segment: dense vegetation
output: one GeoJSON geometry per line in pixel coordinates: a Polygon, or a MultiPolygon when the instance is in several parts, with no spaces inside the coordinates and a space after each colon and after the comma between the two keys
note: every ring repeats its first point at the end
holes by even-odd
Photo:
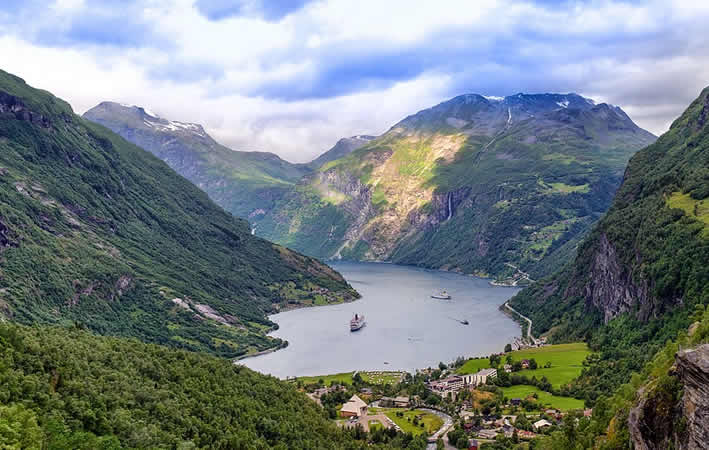
{"type": "Polygon", "coordinates": [[[137,337],[146,341],[233,357],[283,344],[264,333],[274,325],[265,316],[284,305],[336,302],[353,299],[356,295],[340,275],[319,262],[252,236],[247,222],[231,216],[209,200],[205,194],[158,159],[106,129],[73,115],[69,105],[48,93],[31,88],[18,78],[0,71],[0,303],[0,315],[22,323],[80,324],[100,334],[137,337]]]}
{"type": "Polygon", "coordinates": [[[271,213],[254,218],[259,235],[313,256],[381,260],[504,277],[517,275],[516,266],[534,278],[553,272],[574,255],[578,242],[608,207],[622,178],[622,170],[632,153],[655,140],[653,136],[637,127],[617,106],[597,105],[577,95],[518,95],[497,102],[475,95],[460,96],[407,118],[381,136],[349,154],[325,164],[317,172],[305,178],[278,202],[271,213]]]}
{"type": "MultiPolygon", "coordinates": [[[[344,432],[327,419],[324,410],[290,385],[212,356],[141,343],[135,339],[98,337],[82,330],[56,327],[27,327],[4,323],[0,327],[0,444],[1,448],[106,449],[130,448],[331,449],[364,448],[370,436],[360,431],[344,432]]],[[[426,443],[403,434],[379,434],[375,441],[402,448],[424,448],[426,443]]]]}
{"type": "Polygon", "coordinates": [[[561,272],[521,292],[510,302],[516,309],[532,319],[537,333],[549,331],[556,341],[584,338],[597,353],[590,357],[580,379],[572,386],[572,394],[585,397],[591,404],[600,395],[608,393],[630,379],[631,373],[639,371],[652,356],[689,325],[694,306],[709,303],[709,235],[702,205],[709,196],[709,126],[705,123],[709,112],[709,89],[705,89],[701,95],[657,142],[641,151],[631,159],[622,185],[610,210],[580,247],[576,260],[561,272]]]}

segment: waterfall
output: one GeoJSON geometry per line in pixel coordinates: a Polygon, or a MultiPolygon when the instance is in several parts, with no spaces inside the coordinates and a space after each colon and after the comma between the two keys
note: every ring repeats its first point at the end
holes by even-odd
{"type": "Polygon", "coordinates": [[[446,220],[449,220],[452,216],[452,194],[450,191],[448,194],[448,216],[446,220]]]}

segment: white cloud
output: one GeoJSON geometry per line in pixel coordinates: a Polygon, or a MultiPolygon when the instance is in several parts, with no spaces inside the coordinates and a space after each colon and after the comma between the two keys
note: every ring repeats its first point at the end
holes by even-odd
{"type": "Polygon", "coordinates": [[[101,45],[90,42],[61,45],[35,38],[50,26],[59,34],[70,27],[72,17],[86,12],[90,4],[81,0],[58,0],[27,29],[19,22],[0,31],[0,53],[3,57],[2,68],[69,101],[79,113],[106,99],[147,106],[169,119],[202,123],[214,137],[233,148],[272,151],[291,161],[307,161],[335,143],[341,136],[382,133],[401,118],[458,94],[476,92],[499,96],[524,91],[573,91],[622,106],[638,123],[659,135],[709,81],[709,36],[703,29],[709,15],[707,4],[689,1],[632,3],[607,1],[571,3],[552,9],[523,0],[514,2],[454,0],[433,2],[402,0],[318,0],[276,22],[263,20],[253,15],[211,21],[199,14],[192,0],[146,0],[130,6],[137,12],[132,17],[148,24],[155,35],[140,45],[101,45]],[[321,79],[333,84],[332,94],[294,96],[291,102],[269,95],[268,85],[280,84],[295,91],[314,83],[316,91],[321,79]],[[336,75],[321,78],[329,69],[336,75]],[[357,76],[367,82],[356,85],[357,76]]]}

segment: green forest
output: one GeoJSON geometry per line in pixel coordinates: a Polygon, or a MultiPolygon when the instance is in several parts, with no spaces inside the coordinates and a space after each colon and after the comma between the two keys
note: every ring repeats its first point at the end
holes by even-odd
{"type": "Polygon", "coordinates": [[[81,329],[45,326],[31,327],[1,323],[0,332],[0,447],[10,449],[115,449],[126,448],[296,449],[425,448],[425,441],[405,434],[379,432],[375,437],[358,430],[343,430],[327,419],[326,412],[292,385],[236,365],[228,360],[204,354],[142,343],[135,339],[100,337],[81,329]]]}

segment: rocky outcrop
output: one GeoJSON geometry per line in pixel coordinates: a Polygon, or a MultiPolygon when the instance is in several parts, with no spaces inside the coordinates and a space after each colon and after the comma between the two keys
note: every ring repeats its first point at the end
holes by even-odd
{"type": "MultiPolygon", "coordinates": [[[[676,363],[677,373],[683,386],[683,394],[681,402],[682,423],[686,425],[686,432],[684,441],[679,443],[677,448],[690,450],[699,449],[709,449],[709,344],[705,344],[693,349],[681,351],[676,355],[676,363]]],[[[680,432],[685,431],[680,428],[680,432]]]]}
{"type": "Polygon", "coordinates": [[[639,402],[629,411],[628,423],[631,439],[636,450],[662,450],[670,448],[681,450],[709,450],[709,344],[705,344],[693,349],[682,350],[675,355],[675,364],[671,370],[673,376],[662,378],[638,392],[639,402]]]}
{"type": "Polygon", "coordinates": [[[50,120],[43,115],[28,108],[23,101],[16,97],[0,90],[0,114],[13,114],[16,120],[27,121],[46,129],[52,128],[50,120]]]}
{"type": "Polygon", "coordinates": [[[587,306],[592,306],[602,312],[605,323],[622,313],[632,310],[637,304],[640,308],[639,317],[645,321],[651,314],[650,310],[652,303],[648,301],[648,286],[646,282],[634,280],[632,275],[620,261],[614,246],[609,240],[606,234],[601,234],[598,243],[598,248],[594,255],[587,283],[584,287],[584,296],[587,302],[587,306]]]}

